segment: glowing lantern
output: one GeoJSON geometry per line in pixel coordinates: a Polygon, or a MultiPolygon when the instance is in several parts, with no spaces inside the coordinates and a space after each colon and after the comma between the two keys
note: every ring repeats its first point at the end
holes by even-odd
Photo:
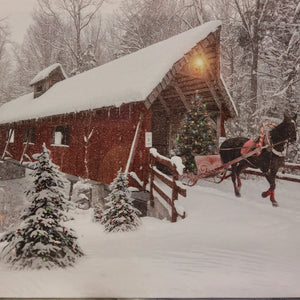
{"type": "Polygon", "coordinates": [[[204,63],[202,59],[201,58],[197,58],[195,62],[196,66],[198,67],[202,67],[204,63]]]}

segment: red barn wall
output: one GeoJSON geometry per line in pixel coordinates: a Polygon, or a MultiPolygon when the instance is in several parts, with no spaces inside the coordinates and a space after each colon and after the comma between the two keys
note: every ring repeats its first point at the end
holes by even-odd
{"type": "Polygon", "coordinates": [[[123,104],[120,108],[113,107],[43,118],[36,120],[24,121],[0,126],[0,140],[1,138],[0,155],[4,152],[6,136],[9,126],[15,130],[14,143],[10,143],[7,150],[10,152],[15,160],[20,160],[24,147],[24,137],[25,129],[30,126],[35,126],[35,144],[29,144],[26,152],[31,158],[34,153],[38,153],[42,152],[42,145],[45,141],[47,147],[51,152],[51,157],[54,163],[58,165],[63,172],[82,177],[109,184],[116,176],[117,172],[121,167],[124,172],[129,155],[136,128],[141,114],[145,115],[144,116],[139,137],[132,167],[129,171],[134,171],[141,180],[147,180],[149,149],[145,148],[145,131],[150,131],[151,117],[151,111],[146,109],[142,102],[123,104]],[[61,125],[70,125],[70,141],[69,146],[63,146],[51,145],[52,132],[52,128],[61,125]],[[84,136],[88,136],[94,127],[93,134],[88,144],[87,154],[85,156],[85,147],[84,136]],[[86,156],[87,157],[88,173],[87,175],[84,162],[86,156]]]}

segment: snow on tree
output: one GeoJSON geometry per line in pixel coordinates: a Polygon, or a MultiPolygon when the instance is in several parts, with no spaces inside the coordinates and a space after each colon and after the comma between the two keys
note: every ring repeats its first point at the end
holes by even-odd
{"type": "Polygon", "coordinates": [[[49,157],[49,150],[43,144],[43,153],[34,156],[39,160],[34,163],[34,169],[31,175],[34,178],[33,185],[25,192],[30,202],[23,215],[21,223],[12,231],[5,234],[1,241],[6,243],[2,251],[1,255],[4,261],[11,264],[14,269],[22,269],[26,268],[35,269],[72,266],[79,257],[84,254],[77,243],[77,238],[75,232],[71,229],[64,226],[63,221],[67,219],[66,211],[70,205],[67,201],[63,192],[64,184],[64,179],[57,168],[51,161],[49,157]]]}
{"type": "Polygon", "coordinates": [[[95,55],[93,51],[94,46],[91,44],[89,44],[86,51],[80,56],[79,62],[77,67],[73,70],[72,69],[71,75],[75,75],[83,72],[93,68],[97,66],[97,61],[95,55]]]}
{"type": "Polygon", "coordinates": [[[179,135],[176,139],[177,144],[177,148],[175,150],[176,155],[181,156],[185,167],[185,172],[195,172],[196,170],[194,158],[195,155],[199,155],[216,154],[217,148],[216,131],[213,127],[213,121],[209,118],[205,103],[202,102],[200,97],[197,95],[192,99],[190,108],[183,119],[181,131],[179,135]]]}
{"type": "Polygon", "coordinates": [[[26,193],[30,200],[34,201],[35,198],[41,193],[42,197],[44,192],[46,193],[48,198],[55,202],[56,206],[60,211],[60,220],[65,220],[69,217],[65,214],[71,207],[72,209],[72,204],[68,201],[65,192],[65,185],[67,181],[64,175],[59,171],[59,167],[52,162],[50,158],[50,151],[46,147],[44,142],[43,147],[43,153],[33,155],[33,159],[34,158],[38,160],[32,164],[33,170],[31,175],[34,179],[32,186],[27,189],[26,193]]]}
{"type": "Polygon", "coordinates": [[[111,47],[111,51],[116,58],[129,54],[179,33],[183,31],[182,26],[183,22],[178,22],[178,18],[175,12],[179,11],[179,4],[175,1],[166,0],[162,1],[158,0],[142,0],[138,1],[132,0],[125,0],[120,3],[119,11],[110,28],[111,47]]]}
{"type": "MultiPolygon", "coordinates": [[[[107,200],[106,207],[107,207],[103,213],[101,218],[101,222],[104,226],[106,232],[132,231],[142,224],[139,216],[141,212],[133,206],[132,202],[133,200],[128,189],[128,181],[124,173],[120,170],[117,176],[111,184],[110,186],[111,190],[110,194],[104,199],[107,200]]],[[[98,212],[96,208],[95,218],[98,218],[98,212]]]]}
{"type": "Polygon", "coordinates": [[[57,31],[62,35],[63,39],[62,47],[68,49],[68,51],[75,63],[75,68],[79,69],[82,56],[83,36],[92,21],[96,16],[102,5],[105,0],[83,0],[79,1],[67,0],[38,0],[39,8],[44,15],[52,17],[55,21],[54,25],[57,31]]]}
{"type": "Polygon", "coordinates": [[[6,102],[6,101],[10,99],[11,95],[11,90],[9,89],[8,82],[8,78],[11,74],[11,63],[9,55],[9,52],[6,46],[9,42],[9,28],[5,18],[0,19],[0,103],[6,102]]]}
{"type": "Polygon", "coordinates": [[[299,107],[299,101],[298,97],[300,89],[299,78],[300,60],[299,62],[300,48],[300,36],[299,32],[300,8],[299,1],[293,0],[283,0],[281,1],[269,0],[269,4],[268,19],[264,26],[267,34],[264,40],[262,56],[268,68],[268,74],[267,78],[269,82],[268,85],[272,87],[270,95],[273,100],[272,106],[268,105],[266,110],[273,113],[276,112],[277,118],[284,110],[288,113],[296,112],[299,107]]]}

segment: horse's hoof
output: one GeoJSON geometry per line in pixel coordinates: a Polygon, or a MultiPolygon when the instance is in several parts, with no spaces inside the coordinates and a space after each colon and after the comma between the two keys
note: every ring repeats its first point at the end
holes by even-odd
{"type": "Polygon", "coordinates": [[[241,193],[239,192],[237,192],[235,193],[236,197],[241,197],[241,193]]]}
{"type": "Polygon", "coordinates": [[[260,195],[264,198],[266,198],[269,194],[266,192],[264,192],[260,195]]]}
{"type": "Polygon", "coordinates": [[[276,200],[272,200],[274,201],[270,201],[272,202],[272,206],[274,207],[278,207],[279,205],[277,201],[276,200]]]}

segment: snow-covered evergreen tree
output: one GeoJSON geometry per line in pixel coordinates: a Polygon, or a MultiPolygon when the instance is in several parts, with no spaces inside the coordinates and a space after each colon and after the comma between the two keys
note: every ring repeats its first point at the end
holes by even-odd
{"type": "Polygon", "coordinates": [[[12,264],[13,268],[18,269],[22,269],[26,268],[37,269],[45,268],[49,269],[56,266],[61,267],[72,266],[77,258],[84,255],[77,243],[77,238],[74,231],[64,226],[63,221],[67,219],[65,211],[69,206],[63,192],[64,185],[64,181],[63,177],[57,169],[57,166],[52,163],[49,157],[49,150],[43,144],[43,152],[35,157],[39,160],[34,163],[34,170],[31,175],[34,179],[33,186],[29,188],[26,193],[30,201],[29,205],[22,216],[22,222],[12,231],[5,234],[1,241],[7,243],[3,249],[1,255],[5,262],[12,264]]]}
{"type": "Polygon", "coordinates": [[[112,192],[105,198],[107,201],[106,205],[107,207],[103,213],[101,220],[101,222],[104,226],[106,232],[130,231],[135,230],[141,223],[139,216],[141,214],[139,210],[134,207],[132,203],[133,200],[130,195],[130,191],[128,189],[128,181],[124,173],[120,170],[117,176],[111,184],[110,187],[112,192]]]}
{"type": "Polygon", "coordinates": [[[82,54],[79,60],[78,66],[73,70],[72,69],[71,75],[75,75],[91,69],[97,66],[97,61],[95,55],[93,51],[94,46],[91,44],[89,44],[86,51],[82,54]]]}
{"type": "Polygon", "coordinates": [[[72,203],[68,201],[65,192],[65,185],[67,181],[63,173],[59,172],[59,167],[52,162],[50,158],[50,151],[46,147],[43,143],[43,153],[33,155],[33,157],[38,160],[32,164],[33,171],[31,175],[34,179],[33,184],[27,189],[26,193],[30,200],[34,202],[38,195],[44,196],[43,193],[45,193],[49,199],[53,202],[55,202],[56,206],[60,211],[59,215],[61,220],[67,221],[68,217],[65,213],[72,207],[72,203]]]}

